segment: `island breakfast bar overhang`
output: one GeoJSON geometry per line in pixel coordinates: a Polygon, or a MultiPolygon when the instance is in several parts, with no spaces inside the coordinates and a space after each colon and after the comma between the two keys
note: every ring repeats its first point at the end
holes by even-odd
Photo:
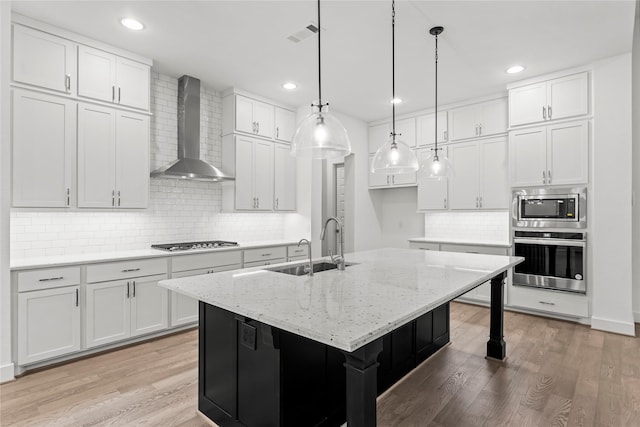
{"type": "MultiPolygon", "coordinates": [[[[491,280],[491,306],[489,340],[487,344],[487,358],[501,360],[506,357],[506,346],[503,335],[504,282],[507,270],[523,260],[517,257],[424,251],[407,249],[380,249],[347,254],[347,262],[353,264],[344,271],[330,270],[310,277],[306,276],[297,277],[259,268],[255,268],[162,281],[160,285],[201,301],[201,333],[209,333],[203,330],[203,307],[208,305],[232,313],[242,319],[250,319],[312,343],[320,343],[343,353],[346,381],[346,416],[349,427],[370,427],[376,425],[376,411],[378,356],[383,349],[383,336],[444,305],[450,301],[487,281],[491,280]]],[[[241,340],[274,339],[258,329],[243,325],[237,336],[241,340]]],[[[237,422],[237,414],[231,411],[229,425],[251,425],[237,422]]],[[[239,363],[215,371],[226,372],[236,369],[241,376],[239,363]]],[[[214,361],[200,360],[200,374],[201,383],[205,365],[214,361]]]]}

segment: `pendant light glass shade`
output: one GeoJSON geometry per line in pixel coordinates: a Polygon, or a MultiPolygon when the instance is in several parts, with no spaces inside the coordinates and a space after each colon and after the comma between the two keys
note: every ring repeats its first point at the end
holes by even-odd
{"type": "Polygon", "coordinates": [[[311,113],[301,122],[294,135],[291,147],[291,155],[293,156],[317,159],[324,159],[341,158],[350,154],[351,148],[347,132],[338,119],[329,113],[327,106],[319,107],[315,103],[311,113]]]}
{"type": "Polygon", "coordinates": [[[408,173],[415,172],[419,167],[418,161],[414,153],[408,145],[398,139],[394,139],[393,133],[389,138],[389,142],[382,145],[376,152],[373,158],[371,166],[371,173],[378,173],[391,174],[400,173],[408,173]]]}
{"type": "Polygon", "coordinates": [[[437,180],[454,178],[455,172],[449,159],[443,155],[435,155],[435,149],[432,149],[431,153],[420,166],[418,173],[418,179],[430,179],[437,180]]]}
{"type": "Polygon", "coordinates": [[[409,146],[397,138],[400,134],[396,133],[395,120],[395,107],[396,103],[393,100],[397,100],[395,92],[395,0],[392,3],[391,26],[392,40],[392,128],[388,142],[382,145],[376,152],[371,164],[371,172],[383,174],[410,173],[417,171],[419,167],[417,158],[409,146]]]}
{"type": "Polygon", "coordinates": [[[351,147],[347,132],[343,125],[333,116],[328,111],[328,103],[322,103],[321,44],[321,34],[322,30],[320,8],[320,0],[317,0],[318,33],[317,31],[318,53],[318,101],[312,104],[312,113],[303,120],[296,130],[291,146],[291,156],[324,159],[343,158],[351,153],[351,147]]]}

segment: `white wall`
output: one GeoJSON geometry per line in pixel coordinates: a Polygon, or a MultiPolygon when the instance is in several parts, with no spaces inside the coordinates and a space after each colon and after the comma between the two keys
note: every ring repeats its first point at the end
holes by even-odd
{"type": "Polygon", "coordinates": [[[632,82],[633,92],[632,96],[633,148],[633,185],[634,201],[632,213],[633,217],[632,231],[633,241],[632,251],[633,255],[632,261],[633,265],[633,306],[635,322],[640,323],[640,0],[636,0],[636,11],[632,55],[632,82]]]}
{"type": "Polygon", "coordinates": [[[400,188],[369,191],[376,201],[375,208],[377,216],[380,222],[381,230],[381,247],[406,248],[410,247],[407,239],[424,236],[425,234],[425,227],[424,214],[417,212],[417,187],[400,188]]]}
{"type": "MultiPolygon", "coordinates": [[[[270,213],[221,213],[221,188],[219,183],[162,179],[152,179],[150,187],[149,209],[123,211],[99,210],[58,211],[16,210],[11,214],[11,256],[15,258],[148,248],[153,243],[219,239],[226,240],[251,241],[283,239],[285,218],[290,214],[270,213]]],[[[177,159],[177,78],[151,72],[151,112],[150,170],[154,170],[177,159]]],[[[219,167],[221,159],[222,102],[220,94],[203,86],[201,90],[201,157],[219,167]]]]}
{"type": "Polygon", "coordinates": [[[9,275],[10,245],[9,246],[10,219],[10,112],[9,78],[10,68],[10,21],[11,1],[1,1],[0,6],[0,383],[14,378],[14,368],[11,360],[11,291],[9,275]]]}
{"type": "Polygon", "coordinates": [[[631,53],[599,61],[594,64],[594,117],[592,157],[593,173],[591,199],[589,247],[592,253],[593,266],[592,289],[592,328],[631,335],[635,333],[632,310],[632,257],[631,184],[632,180],[631,63],[631,53]]]}

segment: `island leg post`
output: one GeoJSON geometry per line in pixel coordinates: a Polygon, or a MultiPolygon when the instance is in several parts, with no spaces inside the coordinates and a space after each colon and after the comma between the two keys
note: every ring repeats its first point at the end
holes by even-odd
{"type": "Polygon", "coordinates": [[[380,338],[352,352],[343,352],[346,358],[345,368],[346,370],[346,401],[347,423],[348,427],[376,427],[377,371],[378,363],[377,358],[382,350],[382,339],[380,338]]]}
{"type": "Polygon", "coordinates": [[[506,276],[506,272],[503,272],[491,279],[491,294],[490,317],[490,338],[487,344],[487,358],[503,361],[506,357],[506,344],[504,340],[503,330],[504,318],[504,283],[506,276]]]}

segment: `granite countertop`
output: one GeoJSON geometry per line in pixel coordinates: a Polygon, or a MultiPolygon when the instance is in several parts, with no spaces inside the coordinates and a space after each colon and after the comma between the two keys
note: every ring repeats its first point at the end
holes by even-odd
{"type": "Polygon", "coordinates": [[[505,241],[496,241],[464,239],[433,238],[419,237],[414,238],[410,238],[408,242],[427,243],[441,243],[450,244],[469,245],[488,246],[508,248],[512,246],[511,242],[505,241]]]}
{"type": "MultiPolygon", "coordinates": [[[[520,257],[397,249],[380,249],[346,254],[346,262],[356,264],[347,267],[345,271],[331,270],[317,273],[313,276],[294,276],[267,270],[261,267],[160,281],[161,286],[235,313],[343,350],[351,352],[469,290],[522,261],[520,257]]],[[[304,262],[292,262],[279,265],[300,265],[304,262]]]]}
{"type": "Polygon", "coordinates": [[[238,250],[278,246],[284,246],[298,243],[297,241],[283,240],[269,240],[271,241],[239,242],[239,246],[234,246],[211,249],[203,249],[179,251],[172,252],[154,249],[145,249],[121,251],[89,253],[87,254],[72,254],[11,259],[10,264],[10,270],[17,270],[63,266],[67,265],[100,262],[119,261],[129,259],[133,259],[181,256],[207,252],[233,251],[238,250]]]}

